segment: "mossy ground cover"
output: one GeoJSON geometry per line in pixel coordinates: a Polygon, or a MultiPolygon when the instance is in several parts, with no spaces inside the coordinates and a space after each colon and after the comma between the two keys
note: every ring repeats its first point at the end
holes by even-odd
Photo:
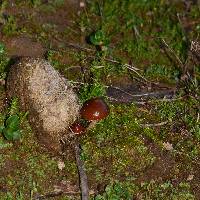
{"type": "MultiPolygon", "coordinates": [[[[6,103],[4,81],[13,57],[19,55],[17,45],[11,45],[15,38],[25,36],[42,45],[46,52],[44,56],[54,65],[57,70],[70,80],[79,95],[81,103],[94,96],[104,96],[110,107],[110,115],[80,138],[82,149],[81,157],[85,164],[92,199],[145,199],[174,199],[187,200],[200,198],[199,176],[200,126],[199,82],[200,77],[199,62],[200,44],[198,38],[200,31],[200,5],[194,1],[163,1],[129,0],[125,1],[115,0],[101,1],[97,0],[83,2],[83,8],[77,3],[63,0],[49,1],[36,0],[30,1],[17,1],[13,2],[4,0],[1,5],[0,19],[1,23],[0,69],[1,77],[1,125],[6,125],[5,121],[10,115],[17,114],[20,119],[20,126],[21,140],[14,142],[8,142],[2,134],[0,140],[0,199],[34,199],[36,194],[53,194],[52,199],[80,199],[78,192],[78,175],[73,152],[69,151],[67,156],[63,157],[53,156],[39,145],[26,118],[26,113],[21,113],[15,101],[6,103]],[[72,194],[64,194],[56,196],[56,187],[72,194]],[[60,161],[64,162],[65,168],[61,170],[58,165],[60,161]]],[[[30,43],[24,39],[24,43],[30,43]]]]}

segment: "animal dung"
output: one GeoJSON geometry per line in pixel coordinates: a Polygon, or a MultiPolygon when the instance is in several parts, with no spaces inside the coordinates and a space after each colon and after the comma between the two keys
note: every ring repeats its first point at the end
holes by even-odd
{"type": "Polygon", "coordinates": [[[18,97],[21,111],[29,111],[28,119],[30,123],[33,130],[36,134],[39,141],[43,144],[49,149],[60,153],[62,147],[61,142],[62,138],[68,133],[68,127],[75,121],[79,114],[80,106],[77,95],[73,90],[72,87],[66,79],[60,75],[58,71],[53,68],[50,63],[43,59],[39,58],[32,58],[27,57],[19,59],[19,62],[11,66],[7,79],[7,92],[8,98],[18,97]]]}

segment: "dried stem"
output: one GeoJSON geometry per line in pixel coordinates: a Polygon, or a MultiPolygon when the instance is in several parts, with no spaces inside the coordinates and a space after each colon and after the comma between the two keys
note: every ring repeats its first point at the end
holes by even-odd
{"type": "Polygon", "coordinates": [[[80,146],[79,144],[75,144],[75,150],[76,162],[79,174],[80,181],[81,197],[82,200],[88,200],[89,198],[89,191],[87,177],[84,167],[84,165],[80,157],[81,151],[80,146]]]}
{"type": "Polygon", "coordinates": [[[168,121],[164,121],[159,123],[145,124],[140,124],[143,128],[152,127],[157,127],[165,125],[169,122],[168,121]]]}
{"type": "Polygon", "coordinates": [[[182,70],[184,69],[184,65],[180,59],[176,54],[173,49],[169,47],[169,46],[164,39],[161,39],[162,42],[164,46],[164,48],[167,48],[169,52],[173,55],[174,55],[175,58],[182,70]]]}
{"type": "Polygon", "coordinates": [[[140,77],[143,81],[148,82],[149,82],[146,78],[141,75],[138,71],[141,71],[141,69],[135,67],[135,66],[127,64],[123,64],[120,62],[112,59],[106,58],[104,58],[104,60],[114,63],[118,64],[122,64],[123,66],[124,67],[132,71],[140,77]]]}
{"type": "MultiPolygon", "coordinates": [[[[141,71],[142,70],[132,65],[126,64],[128,63],[124,64],[118,61],[105,57],[106,58],[102,58],[103,60],[117,64],[122,64],[123,66],[124,67],[132,71],[136,74],[144,81],[149,83],[150,82],[137,71],[141,71]]],[[[94,53],[97,51],[93,49],[92,49],[76,44],[68,42],[66,42],[63,44],[67,47],[68,47],[80,50],[81,51],[83,51],[91,53],[93,52],[94,53]]],[[[59,39],[60,38],[55,38],[55,36],[53,36],[54,40],[59,41],[57,42],[62,42],[62,43],[64,42],[59,39]]],[[[96,56],[90,55],[89,54],[88,58],[96,58],[96,56]]]]}
{"type": "MultiPolygon", "coordinates": [[[[149,102],[147,101],[133,101],[134,104],[140,105],[144,105],[149,102]]],[[[119,100],[113,97],[109,97],[109,95],[107,98],[112,101],[116,102],[120,102],[121,103],[119,100]]]]}
{"type": "MultiPolygon", "coordinates": [[[[173,90],[165,90],[153,92],[141,93],[136,94],[132,94],[123,90],[124,89],[122,89],[118,87],[112,86],[110,87],[120,91],[125,94],[126,94],[132,97],[154,97],[165,96],[165,95],[169,96],[170,95],[171,97],[172,93],[176,92],[173,90]]],[[[110,86],[105,86],[108,87],[110,86]]]]}

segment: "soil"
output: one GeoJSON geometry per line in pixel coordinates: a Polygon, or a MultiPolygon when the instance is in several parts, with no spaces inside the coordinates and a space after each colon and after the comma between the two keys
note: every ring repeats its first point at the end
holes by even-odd
{"type": "Polygon", "coordinates": [[[46,50],[45,49],[40,42],[35,41],[31,38],[26,35],[21,35],[7,38],[9,37],[2,36],[0,39],[6,46],[7,51],[8,55],[9,56],[14,58],[19,57],[44,57],[46,50]]]}

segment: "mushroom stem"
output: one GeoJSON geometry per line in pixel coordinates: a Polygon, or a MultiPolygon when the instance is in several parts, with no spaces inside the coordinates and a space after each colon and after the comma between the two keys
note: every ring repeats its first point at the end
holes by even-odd
{"type": "Polygon", "coordinates": [[[95,127],[95,126],[97,122],[97,120],[93,121],[91,121],[88,126],[87,129],[88,130],[89,130],[95,127]]]}

